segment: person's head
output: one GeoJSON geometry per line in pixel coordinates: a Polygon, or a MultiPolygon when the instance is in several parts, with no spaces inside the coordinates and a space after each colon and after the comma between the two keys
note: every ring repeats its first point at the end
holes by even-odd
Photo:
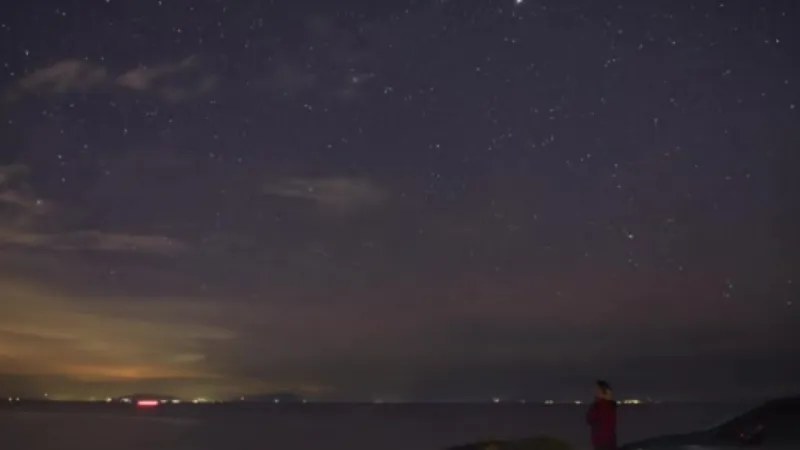
{"type": "Polygon", "coordinates": [[[612,400],[612,391],[611,387],[609,383],[603,380],[597,380],[595,384],[595,397],[608,400],[612,400]]]}

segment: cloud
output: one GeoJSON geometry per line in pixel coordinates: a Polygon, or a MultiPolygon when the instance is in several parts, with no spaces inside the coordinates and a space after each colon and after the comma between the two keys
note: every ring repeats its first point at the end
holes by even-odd
{"type": "MultiPolygon", "coordinates": [[[[189,302],[178,299],[167,298],[146,302],[135,315],[126,309],[118,310],[119,300],[72,298],[32,283],[0,278],[0,293],[4,300],[0,306],[0,371],[5,374],[67,375],[76,379],[91,380],[117,380],[155,378],[214,378],[218,375],[206,365],[203,347],[205,342],[228,341],[236,338],[236,334],[224,328],[198,323],[195,304],[204,309],[201,301],[189,302]],[[182,314],[193,319],[192,324],[180,318],[182,314]]],[[[142,303],[133,297],[121,303],[142,303]]]]}
{"type": "Polygon", "coordinates": [[[186,397],[207,396],[214,398],[250,393],[286,390],[311,394],[325,391],[329,387],[306,379],[310,375],[301,373],[275,374],[265,369],[250,374],[244,369],[255,359],[273,364],[292,360],[300,352],[316,347],[305,326],[294,322],[282,325],[281,308],[253,305],[245,310],[234,307],[233,299],[216,297],[136,296],[106,292],[101,295],[93,293],[96,289],[86,278],[81,291],[65,290],[57,283],[45,283],[41,277],[0,277],[0,371],[0,392],[9,377],[26,377],[16,392],[43,392],[36,388],[36,380],[50,379],[39,384],[45,392],[84,396],[120,395],[140,390],[162,392],[186,397]],[[278,326],[266,338],[258,332],[262,326],[254,322],[254,328],[243,327],[239,322],[243,316],[252,319],[260,317],[278,326]],[[297,331],[306,347],[286,346],[287,327],[302,326],[297,331]],[[254,353],[240,353],[244,345],[254,353]]]}
{"type": "Polygon", "coordinates": [[[386,196],[384,191],[367,180],[354,178],[334,177],[317,179],[297,178],[290,178],[267,184],[264,188],[264,193],[268,195],[306,200],[324,208],[328,208],[344,212],[351,212],[379,205],[385,200],[386,196]]]}
{"type": "Polygon", "coordinates": [[[185,252],[189,247],[184,243],[178,240],[164,236],[148,235],[139,235],[103,232],[92,230],[87,230],[49,234],[20,231],[0,228],[0,245],[9,245],[28,248],[55,251],[93,251],[116,252],[138,252],[171,256],[185,252]]]}
{"type": "Polygon", "coordinates": [[[141,66],[128,70],[117,76],[113,76],[107,68],[84,60],[69,59],[58,62],[51,66],[39,69],[21,79],[6,91],[6,101],[16,101],[26,93],[41,92],[60,94],[91,91],[117,87],[158,96],[167,101],[178,102],[204,95],[212,90],[216,86],[217,78],[212,75],[201,74],[196,58],[191,57],[180,61],[149,66],[141,66]],[[184,75],[194,76],[194,81],[188,84],[177,78],[184,75]]]}
{"type": "Polygon", "coordinates": [[[273,58],[275,65],[256,83],[256,87],[279,92],[285,95],[312,93],[340,100],[350,100],[356,98],[362,88],[378,76],[372,69],[376,64],[378,46],[368,45],[368,40],[362,38],[359,33],[338,25],[335,21],[325,17],[313,16],[304,22],[305,35],[303,40],[295,43],[297,48],[278,48],[273,58]],[[308,60],[301,56],[309,47],[314,49],[314,65],[309,64],[308,60]],[[323,70],[311,70],[312,66],[323,70]]]}
{"type": "Polygon", "coordinates": [[[20,164],[12,164],[10,165],[0,166],[0,188],[8,187],[27,176],[28,172],[27,166],[20,164]]]}
{"type": "Polygon", "coordinates": [[[89,90],[106,81],[108,74],[105,68],[83,61],[75,59],[66,59],[46,68],[36,70],[18,82],[18,89],[26,91],[35,91],[46,88],[55,93],[80,92],[89,90]]]}
{"type": "Polygon", "coordinates": [[[308,69],[305,64],[296,61],[291,57],[278,57],[278,63],[264,76],[255,82],[253,87],[282,95],[293,95],[312,94],[344,101],[356,98],[360,91],[376,74],[363,73],[350,69],[339,67],[335,65],[322,72],[317,71],[313,72],[308,69]]]}
{"type": "Polygon", "coordinates": [[[29,188],[25,182],[28,174],[28,168],[20,163],[6,166],[0,166],[0,220],[0,229],[13,225],[18,226],[29,223],[33,218],[46,214],[52,210],[51,204],[32,195],[29,188]]]}
{"type": "Polygon", "coordinates": [[[141,234],[132,234],[81,229],[77,230],[61,230],[48,232],[40,231],[42,219],[56,219],[52,203],[32,195],[25,181],[28,171],[26,167],[21,165],[10,166],[0,166],[0,241],[0,247],[11,247],[53,251],[91,251],[114,252],[137,252],[170,256],[179,254],[188,250],[188,245],[178,240],[164,236],[141,234]]]}
{"type": "Polygon", "coordinates": [[[168,63],[151,67],[143,66],[130,70],[119,76],[116,80],[117,84],[131,89],[144,91],[152,88],[153,84],[163,77],[178,73],[195,67],[197,60],[193,57],[189,57],[177,63],[168,63]]]}
{"type": "Polygon", "coordinates": [[[163,99],[175,103],[189,100],[206,94],[212,91],[216,86],[218,82],[218,77],[211,75],[202,78],[196,83],[189,87],[167,86],[161,88],[157,91],[163,99]]]}
{"type": "Polygon", "coordinates": [[[334,70],[325,74],[312,73],[306,70],[300,65],[287,60],[284,60],[269,74],[256,83],[256,87],[291,95],[310,93],[343,101],[356,99],[363,88],[371,82],[377,75],[370,72],[361,72],[354,70],[334,70]]]}
{"type": "Polygon", "coordinates": [[[52,210],[52,205],[44,200],[35,198],[25,193],[14,190],[8,190],[6,191],[0,191],[0,207],[4,207],[17,210],[24,214],[38,215],[42,215],[46,214],[52,210]]]}
{"type": "Polygon", "coordinates": [[[300,67],[287,61],[282,61],[275,67],[271,73],[267,76],[258,84],[266,88],[284,91],[288,93],[295,93],[313,89],[319,84],[319,77],[311,73],[304,70],[300,67]]]}

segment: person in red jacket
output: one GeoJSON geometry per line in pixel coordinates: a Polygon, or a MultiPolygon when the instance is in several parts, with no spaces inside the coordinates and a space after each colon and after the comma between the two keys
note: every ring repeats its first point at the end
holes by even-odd
{"type": "Polygon", "coordinates": [[[595,399],[587,413],[586,419],[591,429],[591,437],[594,450],[617,450],[616,424],[617,420],[616,413],[617,403],[613,399],[612,390],[610,386],[606,381],[600,380],[596,381],[595,399]]]}

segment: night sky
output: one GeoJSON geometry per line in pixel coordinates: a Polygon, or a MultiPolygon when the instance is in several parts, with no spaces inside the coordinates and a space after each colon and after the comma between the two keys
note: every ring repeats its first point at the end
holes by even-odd
{"type": "Polygon", "coordinates": [[[147,392],[216,398],[287,390],[320,399],[392,399],[587,398],[595,378],[608,378],[619,394],[670,398],[757,396],[800,390],[800,257],[797,166],[800,161],[800,6],[796,1],[556,0],[236,0],[31,0],[0,5],[0,393],[67,398],[147,392]]]}

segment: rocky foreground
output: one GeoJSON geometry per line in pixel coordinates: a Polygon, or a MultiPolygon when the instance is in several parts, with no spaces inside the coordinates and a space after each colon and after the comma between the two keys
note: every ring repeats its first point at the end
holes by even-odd
{"type": "Polygon", "coordinates": [[[452,447],[446,450],[573,450],[573,447],[565,441],[555,438],[543,436],[518,440],[504,441],[485,441],[452,447]]]}

